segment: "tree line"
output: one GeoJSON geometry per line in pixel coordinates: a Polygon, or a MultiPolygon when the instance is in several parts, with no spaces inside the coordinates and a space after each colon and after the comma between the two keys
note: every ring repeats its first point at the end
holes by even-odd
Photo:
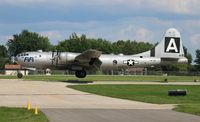
{"type": "Polygon", "coordinates": [[[146,51],[152,48],[153,48],[154,45],[149,43],[132,41],[128,40],[124,41],[123,40],[119,40],[116,42],[111,43],[110,41],[102,39],[101,38],[97,39],[87,38],[86,35],[77,36],[76,33],[73,33],[70,37],[70,38],[63,41],[59,42],[59,44],[55,47],[57,51],[61,51],[78,52],[82,52],[89,49],[94,49],[102,51],[102,53],[107,54],[111,54],[111,53],[115,54],[119,54],[121,53],[126,55],[139,53],[142,52],[146,51]]]}
{"type": "MultiPolygon", "coordinates": [[[[27,30],[22,30],[22,32],[18,34],[14,34],[12,39],[9,39],[6,45],[8,47],[7,48],[1,44],[0,49],[0,59],[1,59],[0,63],[0,67],[1,69],[4,65],[4,64],[9,62],[8,57],[15,56],[20,53],[22,52],[33,51],[41,50],[46,51],[55,51],[62,52],[66,51],[71,52],[82,52],[89,49],[95,49],[101,51],[105,54],[119,54],[121,53],[125,55],[130,55],[140,53],[151,49],[157,44],[153,44],[146,42],[139,42],[135,40],[134,41],[128,40],[120,40],[113,42],[100,38],[97,39],[93,38],[87,38],[84,34],[80,36],[79,37],[76,33],[72,33],[69,38],[61,41],[56,45],[52,45],[47,37],[44,37],[35,32],[31,32],[27,30]]],[[[191,65],[192,59],[192,55],[188,52],[186,47],[184,47],[185,56],[189,59],[189,61],[188,65],[173,65],[167,66],[168,70],[174,70],[176,71],[183,70],[200,71],[200,49],[196,49],[196,59],[194,60],[195,64],[196,65],[191,65]]]]}

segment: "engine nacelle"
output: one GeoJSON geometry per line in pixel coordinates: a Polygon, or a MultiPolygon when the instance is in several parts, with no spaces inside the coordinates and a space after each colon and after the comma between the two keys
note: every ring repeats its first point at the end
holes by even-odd
{"type": "Polygon", "coordinates": [[[74,60],[76,56],[76,54],[74,53],[62,52],[61,54],[60,52],[59,59],[58,63],[61,64],[68,64],[70,62],[74,61],[74,60]]]}

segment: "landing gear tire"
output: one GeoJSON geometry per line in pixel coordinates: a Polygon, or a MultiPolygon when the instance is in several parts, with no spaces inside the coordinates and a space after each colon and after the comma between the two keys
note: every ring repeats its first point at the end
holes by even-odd
{"type": "Polygon", "coordinates": [[[87,74],[85,70],[79,70],[81,71],[76,71],[75,73],[76,77],[81,78],[85,78],[87,74]]]}
{"type": "Polygon", "coordinates": [[[21,73],[17,73],[17,77],[20,78],[24,77],[23,76],[23,74],[21,73]]]}

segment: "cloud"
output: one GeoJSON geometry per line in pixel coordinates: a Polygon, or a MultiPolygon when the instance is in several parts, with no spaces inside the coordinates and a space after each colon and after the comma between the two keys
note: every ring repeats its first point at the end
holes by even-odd
{"type": "Polygon", "coordinates": [[[164,11],[169,12],[167,11],[172,12],[184,14],[198,14],[198,12],[194,10],[198,9],[198,4],[199,6],[200,1],[196,0],[158,0],[160,1],[154,0],[149,0],[145,2],[147,6],[147,7],[157,9],[155,10],[159,10],[164,11]]]}
{"type": "Polygon", "coordinates": [[[154,36],[153,34],[154,33],[149,30],[145,28],[140,28],[136,31],[135,36],[136,40],[143,41],[152,41],[154,36]]]}
{"type": "Polygon", "coordinates": [[[40,4],[47,3],[47,0],[0,0],[0,4],[2,5],[3,4],[11,5],[20,6],[29,6],[30,4],[34,5],[33,4],[37,5],[35,4],[40,4]]]}
{"type": "Polygon", "coordinates": [[[200,26],[200,19],[190,20],[191,19],[183,21],[182,22],[184,23],[185,27],[190,28],[194,28],[189,30],[193,31],[194,29],[199,30],[200,26]]]}
{"type": "Polygon", "coordinates": [[[14,38],[11,36],[5,35],[1,35],[3,36],[0,36],[0,45],[6,45],[6,44],[8,40],[14,38]]]}
{"type": "MultiPolygon", "coordinates": [[[[170,20],[163,20],[156,17],[136,17],[134,18],[128,18],[122,19],[115,21],[82,21],[78,22],[64,21],[48,21],[32,23],[12,24],[0,24],[0,28],[5,28],[4,32],[5,31],[12,34],[19,33],[24,29],[41,33],[41,34],[49,37],[52,41],[68,38],[70,34],[74,32],[82,34],[86,34],[90,37],[96,38],[94,37],[104,38],[110,40],[115,41],[119,39],[127,40],[128,39],[132,40],[149,41],[160,41],[161,38],[165,30],[172,27],[178,27],[178,29],[182,29],[183,26],[184,32],[189,33],[187,32],[194,29],[189,28],[188,21],[183,22],[170,20]],[[188,25],[187,28],[186,27],[185,29],[186,25],[188,25]]],[[[191,23],[194,21],[190,21],[191,23]]]]}
{"type": "Polygon", "coordinates": [[[39,32],[40,34],[41,35],[45,37],[48,37],[51,41],[53,44],[57,44],[59,40],[60,41],[64,39],[63,36],[64,35],[60,35],[62,34],[58,31],[42,31],[44,32],[39,32]]]}
{"type": "Polygon", "coordinates": [[[198,33],[199,34],[195,34],[190,37],[192,38],[190,38],[193,45],[195,47],[199,48],[200,46],[200,34],[198,33]]]}
{"type": "Polygon", "coordinates": [[[153,40],[154,36],[153,32],[152,32],[146,28],[136,25],[133,24],[131,25],[132,24],[128,25],[124,28],[123,28],[120,30],[118,35],[123,39],[129,40],[128,39],[132,40],[143,41],[147,42],[148,40],[149,42],[153,40]]]}
{"type": "Polygon", "coordinates": [[[168,12],[184,14],[190,14],[199,15],[199,9],[200,1],[198,0],[149,0],[89,0],[85,1],[77,0],[31,0],[0,0],[0,4],[3,5],[5,4],[10,5],[27,7],[34,6],[42,6],[48,8],[54,8],[65,10],[70,9],[66,7],[78,8],[76,9],[85,7],[91,8],[91,10],[95,10],[98,9],[101,11],[111,12],[116,14],[122,11],[131,10],[129,11],[135,10],[153,12],[157,11],[158,12],[168,12]]]}

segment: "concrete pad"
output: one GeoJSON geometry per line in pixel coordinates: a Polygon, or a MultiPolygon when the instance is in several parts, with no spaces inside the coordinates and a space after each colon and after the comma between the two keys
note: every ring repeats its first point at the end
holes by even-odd
{"type": "Polygon", "coordinates": [[[119,99],[101,96],[83,92],[71,89],[66,87],[70,83],[58,82],[52,82],[36,81],[32,81],[14,80],[16,79],[9,80],[1,79],[0,82],[0,106],[21,107],[26,107],[27,102],[30,101],[32,106],[37,106],[40,108],[57,108],[90,109],[171,109],[175,106],[171,105],[164,105],[152,104],[134,101],[119,99]]]}
{"type": "Polygon", "coordinates": [[[121,109],[43,109],[42,111],[47,115],[48,119],[52,122],[200,122],[200,117],[183,113],[176,112],[171,110],[164,110],[136,109],[131,109],[127,110],[121,109]]]}

